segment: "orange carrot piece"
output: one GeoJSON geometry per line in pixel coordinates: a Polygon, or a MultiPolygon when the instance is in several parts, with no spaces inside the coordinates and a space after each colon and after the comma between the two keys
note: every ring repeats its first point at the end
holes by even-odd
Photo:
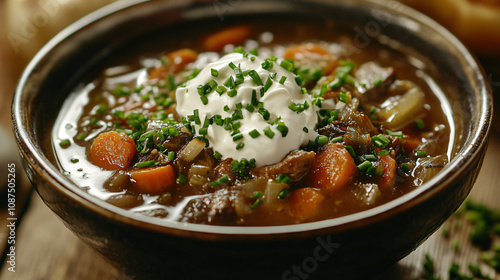
{"type": "Polygon", "coordinates": [[[311,43],[305,43],[307,44],[302,44],[293,46],[287,49],[284,55],[285,60],[286,59],[291,59],[293,60],[298,58],[305,57],[316,54],[316,55],[320,55],[333,56],[332,54],[323,48],[315,44],[311,43]]]}
{"type": "Polygon", "coordinates": [[[156,167],[151,167],[139,169],[135,169],[130,172],[130,176],[135,182],[135,186],[138,191],[142,193],[156,194],[164,192],[172,189],[175,185],[175,171],[173,165],[169,164],[169,165],[160,166],[156,167]]]}
{"type": "Polygon", "coordinates": [[[251,35],[252,31],[250,27],[246,25],[240,25],[236,26],[230,27],[212,34],[204,38],[202,42],[202,49],[208,51],[219,52],[223,50],[224,46],[229,45],[227,44],[239,45],[243,44],[251,35]]]}
{"type": "Polygon", "coordinates": [[[353,158],[351,157],[349,153],[342,145],[334,143],[325,144],[322,151],[316,155],[316,160],[307,179],[310,186],[326,192],[334,192],[339,190],[348,184],[351,179],[356,173],[357,168],[353,158]]]}
{"type": "Polygon", "coordinates": [[[384,170],[380,179],[379,183],[379,187],[381,191],[391,190],[395,182],[396,164],[396,160],[390,155],[383,155],[385,156],[380,156],[380,161],[382,165],[383,167],[384,165],[384,170]]]}
{"type": "Polygon", "coordinates": [[[198,53],[188,48],[184,48],[170,53],[164,56],[167,60],[167,64],[162,66],[163,67],[153,69],[149,75],[149,79],[161,79],[166,77],[167,75],[176,73],[184,69],[186,65],[195,61],[198,57],[198,53]]]}
{"type": "Polygon", "coordinates": [[[289,47],[285,52],[284,57],[286,59],[290,59],[295,61],[300,60],[309,60],[319,62],[321,63],[326,75],[328,75],[333,72],[338,65],[338,61],[334,55],[317,44],[309,43],[289,47]]]}
{"type": "Polygon", "coordinates": [[[290,196],[291,202],[291,209],[293,216],[298,217],[301,221],[312,219],[317,216],[320,212],[321,205],[325,198],[325,196],[318,191],[310,187],[306,187],[293,191],[290,196]]]}
{"type": "Polygon", "coordinates": [[[91,160],[94,164],[104,169],[111,170],[124,169],[128,167],[136,153],[136,148],[133,139],[124,134],[120,134],[114,131],[110,131],[99,134],[92,144],[90,152],[91,160]]]}

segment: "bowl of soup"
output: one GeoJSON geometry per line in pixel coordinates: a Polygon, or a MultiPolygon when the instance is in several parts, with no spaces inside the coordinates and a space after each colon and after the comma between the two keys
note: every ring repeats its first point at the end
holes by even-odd
{"type": "Polygon", "coordinates": [[[374,3],[370,1],[271,1],[221,2],[127,1],[109,5],[67,28],[44,47],[23,73],[13,101],[14,127],[24,167],[42,199],[78,237],[127,274],[138,279],[188,278],[305,279],[309,277],[352,278],[375,274],[410,253],[429,236],[459,207],[473,186],[484,156],[492,114],[492,96],[480,66],[462,44],[443,28],[426,17],[398,3],[374,3]]]}

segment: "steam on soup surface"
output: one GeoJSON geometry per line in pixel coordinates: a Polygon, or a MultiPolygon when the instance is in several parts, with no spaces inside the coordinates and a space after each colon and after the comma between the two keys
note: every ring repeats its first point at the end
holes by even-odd
{"type": "Polygon", "coordinates": [[[350,35],[333,27],[289,22],[285,29],[276,24],[237,25],[195,37],[181,47],[170,46],[161,54],[136,57],[135,61],[107,68],[94,81],[75,90],[65,103],[53,128],[53,143],[60,166],[70,179],[93,195],[132,212],[172,221],[220,225],[276,225],[302,223],[338,217],[368,209],[387,202],[416,188],[440,171],[448,161],[450,125],[443,109],[448,104],[440,103],[439,92],[430,91],[432,79],[409,61],[415,60],[398,51],[374,42],[364,49],[357,48],[350,35]]]}

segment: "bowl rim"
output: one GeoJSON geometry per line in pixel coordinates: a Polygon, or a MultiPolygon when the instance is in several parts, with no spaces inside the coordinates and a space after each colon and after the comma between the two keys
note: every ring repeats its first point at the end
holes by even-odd
{"type": "MultiPolygon", "coordinates": [[[[358,227],[394,215],[419,204],[438,192],[457,177],[478,154],[486,144],[490,129],[493,111],[492,93],[485,78],[484,71],[475,58],[459,40],[442,26],[426,16],[400,3],[396,10],[389,2],[380,3],[375,0],[355,0],[356,4],[361,4],[384,9],[391,13],[411,20],[436,31],[451,44],[455,47],[472,69],[478,83],[476,94],[480,101],[478,105],[481,109],[478,119],[478,128],[473,135],[469,135],[468,145],[461,148],[461,150],[440,173],[418,188],[400,197],[379,206],[367,210],[336,218],[314,222],[292,225],[270,226],[221,226],[196,224],[168,221],[136,214],[128,210],[121,209],[87,193],[63,175],[59,168],[50,162],[36,146],[35,142],[29,138],[29,133],[23,125],[22,102],[24,88],[38,65],[57,45],[63,44],[67,38],[90,24],[117,13],[151,1],[144,0],[131,0],[115,2],[88,15],[66,28],[57,35],[38,52],[28,65],[22,75],[16,88],[12,106],[12,117],[14,130],[20,154],[34,170],[60,192],[90,210],[120,223],[124,223],[148,230],[185,236],[189,235],[204,239],[214,235],[223,236],[232,236],[238,238],[257,238],[270,234],[285,236],[291,234],[300,234],[337,228],[352,227],[358,227]]],[[[292,2],[313,2],[327,5],[328,1],[323,0],[289,1],[292,2]]]]}

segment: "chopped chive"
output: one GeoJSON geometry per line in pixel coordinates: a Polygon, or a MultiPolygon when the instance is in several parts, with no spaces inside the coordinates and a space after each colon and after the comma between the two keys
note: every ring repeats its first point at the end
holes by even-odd
{"type": "Polygon", "coordinates": [[[280,66],[291,72],[293,72],[293,71],[295,67],[293,61],[289,60],[283,60],[280,64],[280,66]]]}
{"type": "Polygon", "coordinates": [[[346,92],[340,92],[339,95],[339,101],[343,102],[344,103],[348,102],[347,101],[347,96],[346,92]]]}
{"type": "Polygon", "coordinates": [[[319,145],[324,145],[328,143],[329,139],[327,136],[322,135],[318,135],[315,140],[315,142],[319,145]]]}
{"type": "Polygon", "coordinates": [[[228,90],[227,95],[230,97],[235,97],[237,95],[237,91],[234,89],[233,89],[229,91],[228,90]]]}
{"type": "Polygon", "coordinates": [[[251,198],[254,199],[256,199],[262,197],[263,193],[259,191],[258,191],[254,193],[251,198]]]}
{"type": "Polygon", "coordinates": [[[231,62],[230,61],[229,66],[233,71],[236,67],[236,66],[233,62],[231,62]]]}
{"type": "Polygon", "coordinates": [[[79,159],[77,158],[72,158],[71,161],[73,163],[78,163],[79,161],[79,159]]]}
{"type": "Polygon", "coordinates": [[[200,95],[200,99],[203,105],[207,105],[209,101],[208,102],[208,97],[205,95],[201,96],[200,95]]]}
{"type": "Polygon", "coordinates": [[[343,140],[343,136],[339,136],[334,138],[330,140],[333,142],[331,143],[336,143],[342,141],[343,140]]]}
{"type": "Polygon", "coordinates": [[[173,151],[169,151],[167,155],[168,159],[168,161],[173,161],[175,156],[175,152],[173,151]]]}
{"type": "Polygon", "coordinates": [[[259,108],[258,112],[263,116],[264,120],[267,120],[265,121],[269,120],[270,116],[270,115],[269,111],[263,108],[259,108]]]}
{"type": "Polygon", "coordinates": [[[386,148],[384,147],[392,142],[384,136],[385,135],[380,134],[372,137],[372,141],[374,144],[376,146],[380,148],[386,148]]]}
{"type": "Polygon", "coordinates": [[[222,155],[221,156],[220,152],[216,151],[214,151],[213,157],[215,157],[213,158],[217,160],[221,159],[222,155]]]}
{"type": "Polygon", "coordinates": [[[289,130],[287,126],[286,126],[284,122],[280,121],[278,124],[279,125],[275,128],[282,134],[282,137],[286,137],[288,133],[289,130]]]}
{"type": "Polygon", "coordinates": [[[387,150],[380,150],[378,153],[379,156],[384,156],[389,154],[389,151],[387,150]]]}
{"type": "Polygon", "coordinates": [[[200,128],[198,132],[200,135],[207,135],[208,132],[208,128],[202,127],[204,128],[200,128]]]}
{"type": "Polygon", "coordinates": [[[269,76],[264,86],[264,92],[265,92],[272,86],[273,82],[269,76]]]}
{"type": "Polygon", "coordinates": [[[423,130],[425,128],[425,124],[424,124],[423,120],[420,119],[415,122],[418,129],[423,130]]]}
{"type": "Polygon", "coordinates": [[[238,130],[240,128],[241,124],[240,122],[234,122],[232,123],[232,127],[234,130],[238,130]]]}
{"type": "Polygon", "coordinates": [[[356,154],[353,148],[354,147],[349,146],[345,146],[345,148],[350,154],[353,158],[356,158],[356,154]]]}
{"type": "Polygon", "coordinates": [[[213,118],[213,122],[218,125],[220,126],[224,123],[223,122],[221,115],[217,114],[218,115],[215,115],[211,118],[213,118]]]}
{"type": "Polygon", "coordinates": [[[195,109],[193,113],[194,113],[194,118],[195,124],[200,125],[201,125],[201,122],[199,116],[199,109],[195,109]]]}
{"type": "Polygon", "coordinates": [[[60,141],[59,144],[61,147],[66,147],[70,145],[71,143],[69,139],[64,139],[60,141]]]}
{"type": "Polygon", "coordinates": [[[96,112],[96,113],[100,114],[104,114],[106,112],[107,108],[106,104],[100,104],[97,109],[96,112]]]}
{"type": "Polygon", "coordinates": [[[285,82],[287,78],[287,76],[282,76],[279,81],[279,83],[283,85],[285,82]]]}
{"type": "Polygon", "coordinates": [[[279,174],[276,179],[276,182],[279,183],[286,183],[288,184],[291,180],[291,179],[288,175],[284,174],[279,174]]]}
{"type": "Polygon", "coordinates": [[[302,130],[306,133],[310,132],[308,131],[310,130],[306,127],[302,127],[304,128],[302,130]]]}
{"type": "Polygon", "coordinates": [[[214,187],[214,186],[218,186],[224,183],[227,183],[229,180],[228,175],[225,175],[216,180],[210,183],[209,182],[209,186],[214,187]]]}
{"type": "Polygon", "coordinates": [[[255,129],[253,130],[248,133],[251,137],[255,139],[256,138],[260,136],[260,133],[256,130],[258,129],[255,129]]]}
{"type": "Polygon", "coordinates": [[[278,194],[278,198],[280,199],[284,199],[290,192],[290,190],[288,189],[284,189],[278,194]]]}
{"type": "Polygon", "coordinates": [[[244,137],[243,136],[242,134],[238,134],[232,137],[234,143],[235,142],[240,140],[244,137]]]}
{"type": "Polygon", "coordinates": [[[227,105],[224,106],[224,111],[227,112],[230,110],[229,106],[227,105]]]}
{"type": "Polygon", "coordinates": [[[261,86],[263,85],[263,83],[260,77],[256,71],[254,70],[252,70],[248,72],[249,75],[252,79],[256,85],[261,86]]]}
{"type": "Polygon", "coordinates": [[[373,176],[374,175],[376,171],[376,167],[372,165],[373,166],[369,166],[365,173],[369,176],[373,176]]]}
{"type": "Polygon", "coordinates": [[[243,106],[241,102],[240,102],[235,105],[237,109],[242,109],[243,106]]]}
{"type": "Polygon", "coordinates": [[[238,143],[236,146],[236,150],[239,150],[243,148],[244,147],[244,143],[242,142],[238,143]]]}
{"type": "Polygon", "coordinates": [[[302,76],[296,76],[295,79],[296,83],[298,86],[302,86],[303,82],[303,80],[302,76]]]}
{"type": "Polygon", "coordinates": [[[187,179],[186,178],[182,173],[179,173],[179,175],[176,181],[177,181],[177,183],[184,185],[188,183],[187,179]]]}
{"type": "Polygon", "coordinates": [[[258,50],[255,48],[250,51],[248,52],[251,54],[255,56],[258,56],[258,50]]]}
{"type": "Polygon", "coordinates": [[[357,166],[358,170],[362,172],[366,172],[368,168],[372,166],[372,163],[370,161],[366,160],[357,166]]]}
{"type": "Polygon", "coordinates": [[[273,62],[270,61],[266,59],[261,65],[263,69],[269,70],[273,68],[274,65],[273,62]]]}
{"type": "Polygon", "coordinates": [[[398,131],[394,132],[390,130],[387,129],[386,131],[386,135],[387,134],[394,137],[404,137],[404,135],[402,131],[398,131]]]}
{"type": "Polygon", "coordinates": [[[148,160],[150,161],[139,162],[135,164],[135,167],[138,168],[142,168],[155,166],[159,164],[160,163],[158,163],[154,160],[148,160]]]}
{"type": "Polygon", "coordinates": [[[253,90],[252,92],[252,96],[251,103],[253,106],[257,106],[259,102],[257,99],[257,95],[256,90],[253,90]]]}
{"type": "Polygon", "coordinates": [[[231,88],[229,89],[234,89],[236,85],[235,86],[235,82],[233,76],[230,76],[224,83],[223,82],[224,86],[231,88]]]}
{"type": "Polygon", "coordinates": [[[422,150],[418,150],[420,151],[416,151],[416,155],[419,156],[427,156],[427,152],[422,150]]]}
{"type": "Polygon", "coordinates": [[[86,136],[84,134],[80,134],[77,136],[77,140],[85,140],[86,136]]]}
{"type": "Polygon", "coordinates": [[[411,167],[406,163],[402,163],[400,166],[401,171],[405,172],[409,172],[411,169],[411,167]]]}
{"type": "Polygon", "coordinates": [[[219,71],[217,69],[211,68],[211,75],[214,77],[218,77],[219,73],[219,71]]]}
{"type": "Polygon", "coordinates": [[[245,117],[243,117],[243,113],[241,109],[238,109],[234,111],[231,117],[233,121],[240,120],[241,120],[245,117]]]}
{"type": "Polygon", "coordinates": [[[227,90],[224,86],[220,85],[222,86],[218,86],[216,89],[216,92],[220,95],[221,95],[227,91],[227,90]]]}
{"type": "Polygon", "coordinates": [[[245,108],[246,108],[246,110],[250,112],[254,112],[255,109],[253,105],[252,104],[248,104],[245,108]]]}
{"type": "Polygon", "coordinates": [[[255,210],[262,202],[262,200],[261,199],[257,199],[253,205],[252,204],[252,209],[255,210]]]}
{"type": "Polygon", "coordinates": [[[364,158],[369,161],[377,161],[378,159],[375,155],[371,154],[367,154],[363,156],[365,157],[364,158]]]}
{"type": "Polygon", "coordinates": [[[271,129],[272,128],[268,127],[263,130],[263,131],[266,136],[271,139],[273,138],[275,134],[271,129]]]}

